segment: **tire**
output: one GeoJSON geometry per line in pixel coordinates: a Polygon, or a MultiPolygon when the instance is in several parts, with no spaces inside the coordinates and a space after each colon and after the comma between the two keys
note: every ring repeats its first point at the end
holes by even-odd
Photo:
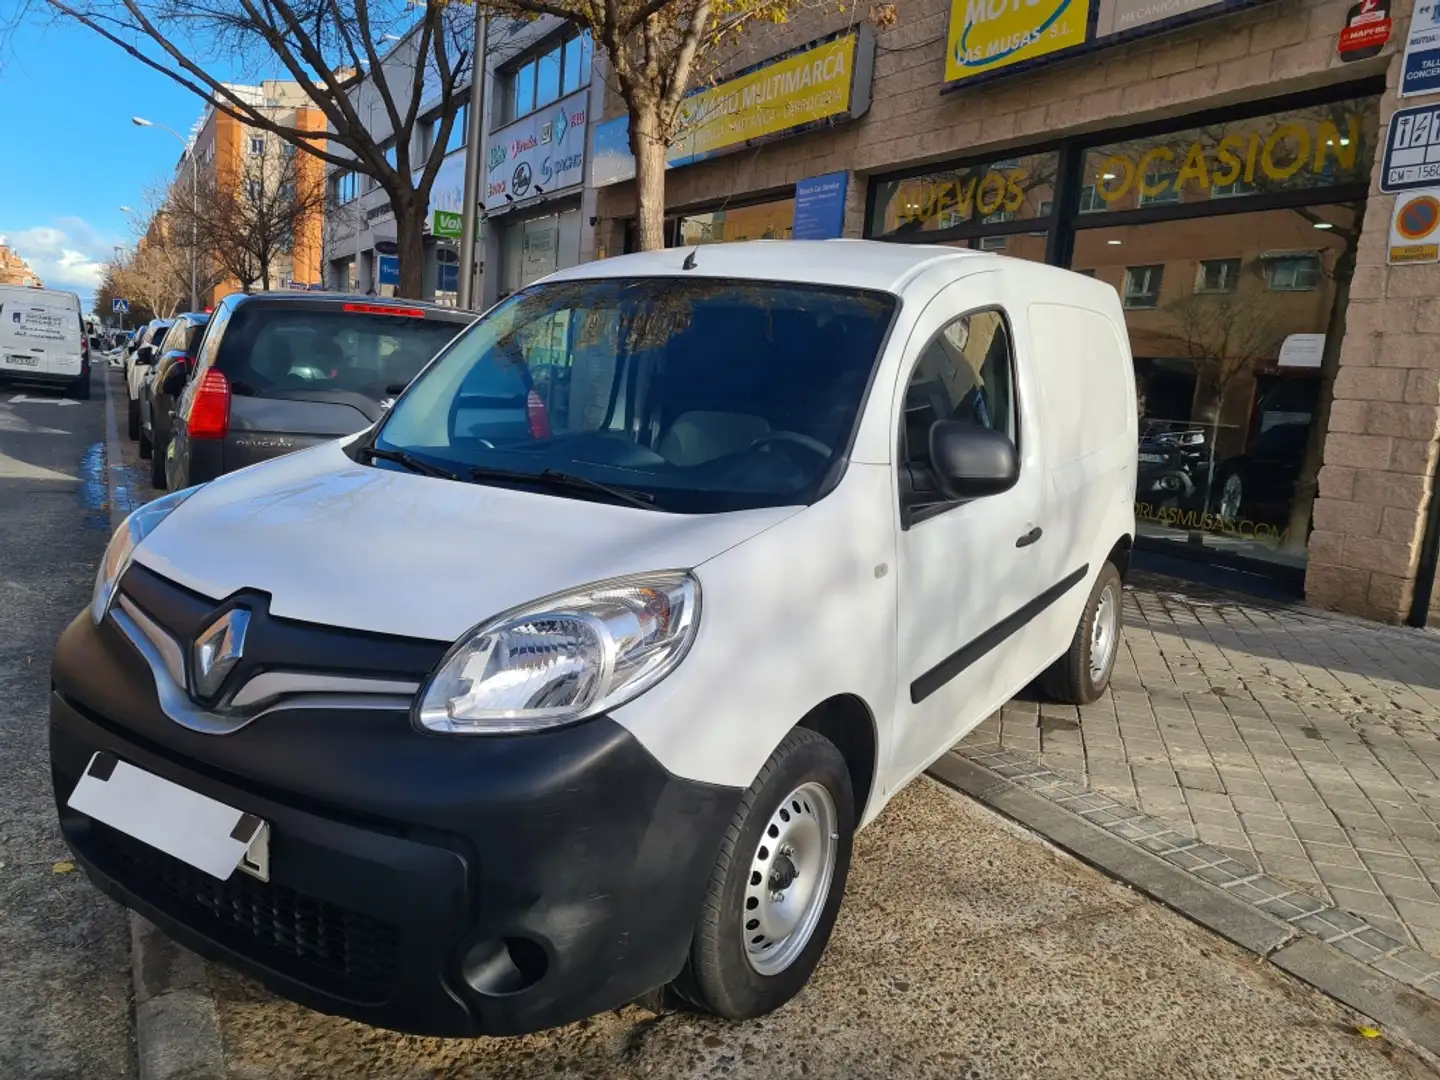
{"type": "Polygon", "coordinates": [[[1226,524],[1231,524],[1241,519],[1243,513],[1245,496],[1243,479],[1239,471],[1231,471],[1220,477],[1219,496],[1217,503],[1216,517],[1226,524]]]}
{"type": "Polygon", "coordinates": [[[823,953],[841,905],[851,859],[855,811],[848,767],[833,743],[811,730],[796,728],[787,735],[746,792],[723,839],[697,923],[687,964],[671,988],[691,1006],[735,1021],[767,1014],[789,1001],[805,986],[823,953]],[[800,873],[788,878],[782,897],[807,876],[820,883],[824,895],[789,893],[802,902],[789,910],[794,929],[765,946],[757,915],[785,916],[786,912],[751,884],[762,873],[789,875],[798,868],[800,873]],[[772,838],[780,845],[773,851],[767,846],[772,838]]]}
{"type": "Polygon", "coordinates": [[[142,427],[138,434],[138,448],[139,456],[143,459],[152,459],[152,445],[151,440],[142,427]]]}
{"type": "Polygon", "coordinates": [[[128,422],[127,427],[129,440],[138,440],[140,433],[140,425],[139,402],[133,399],[129,399],[128,408],[128,422]]]}
{"type": "Polygon", "coordinates": [[[86,368],[70,388],[71,397],[75,400],[85,401],[91,399],[92,369],[86,368]]]}
{"type": "Polygon", "coordinates": [[[166,480],[165,461],[167,445],[156,444],[152,447],[151,464],[151,482],[153,487],[162,491],[166,489],[166,480]]]}
{"type": "Polygon", "coordinates": [[[1045,694],[1058,702],[1076,705],[1088,704],[1098,699],[1108,686],[1119,650],[1121,627],[1122,584],[1119,573],[1113,564],[1106,562],[1097,577],[1069,648],[1040,678],[1041,687],[1045,694]],[[1104,632],[1099,640],[1095,637],[1097,620],[1101,620],[1104,632]],[[1105,650],[1103,662],[1093,653],[1097,646],[1105,650]],[[1104,600],[1108,592],[1108,608],[1104,600]]]}

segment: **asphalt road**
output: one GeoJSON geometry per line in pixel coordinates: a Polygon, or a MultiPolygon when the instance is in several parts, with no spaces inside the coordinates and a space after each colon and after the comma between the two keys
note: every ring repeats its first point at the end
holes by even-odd
{"type": "Polygon", "coordinates": [[[57,392],[0,386],[0,1076],[8,1080],[123,1080],[134,1075],[128,925],[122,908],[102,896],[78,871],[65,872],[66,852],[55,823],[46,738],[49,660],[62,627],[88,602],[95,570],[109,534],[105,479],[104,371],[97,371],[93,401],[66,404],[57,392]]]}

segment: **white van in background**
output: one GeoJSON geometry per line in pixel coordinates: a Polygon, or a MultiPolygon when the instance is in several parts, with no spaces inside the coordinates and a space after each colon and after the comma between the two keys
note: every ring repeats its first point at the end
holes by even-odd
{"type": "Polygon", "coordinates": [[[62,386],[71,398],[88,399],[90,395],[90,368],[80,301],[75,293],[16,286],[0,286],[0,382],[14,379],[62,386]]]}

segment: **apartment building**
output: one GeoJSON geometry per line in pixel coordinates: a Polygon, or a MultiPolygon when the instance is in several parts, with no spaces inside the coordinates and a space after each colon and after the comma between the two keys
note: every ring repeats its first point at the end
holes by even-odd
{"type": "MultiPolygon", "coordinates": [[[[201,187],[210,181],[223,190],[240,191],[244,185],[274,185],[291,176],[300,184],[324,185],[325,164],[319,159],[303,154],[273,134],[240,122],[210,105],[196,126],[191,153],[177,164],[177,196],[183,198],[191,181],[189,169],[197,169],[201,187]],[[284,162],[294,158],[293,170],[284,162]]],[[[272,288],[304,288],[321,286],[324,261],[324,210],[318,209],[301,215],[289,250],[281,252],[271,263],[268,275],[272,288]]],[[[269,79],[256,86],[227,85],[246,102],[277,123],[307,131],[326,131],[327,123],[323,113],[315,107],[298,83],[269,79]]],[[[216,275],[222,279],[201,297],[201,305],[208,308],[224,296],[241,289],[241,282],[223,271],[216,275]]]]}
{"type": "Polygon", "coordinates": [[[43,282],[32,270],[23,258],[12,248],[4,244],[0,244],[0,285],[43,287],[43,282]]]}

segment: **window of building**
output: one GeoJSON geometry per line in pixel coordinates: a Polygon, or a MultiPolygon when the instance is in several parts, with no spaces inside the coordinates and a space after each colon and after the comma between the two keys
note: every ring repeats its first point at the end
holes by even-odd
{"type": "Polygon", "coordinates": [[[901,458],[912,476],[930,471],[929,436],[931,427],[939,420],[963,421],[1001,431],[1015,441],[1017,437],[1014,403],[1012,351],[1007,323],[1000,312],[991,310],[970,313],[952,321],[929,343],[917,361],[906,389],[901,433],[901,458]]]}
{"type": "Polygon", "coordinates": [[[1198,266],[1195,289],[1196,293],[1229,293],[1235,290],[1242,260],[1238,259],[1206,260],[1201,261],[1198,266]]]}
{"type": "Polygon", "coordinates": [[[265,141],[263,136],[254,136],[250,138],[250,154],[255,155],[263,155],[265,148],[265,141]]]}
{"type": "Polygon", "coordinates": [[[1152,206],[1180,202],[1180,192],[1175,182],[1178,174],[1174,171],[1161,171],[1153,170],[1145,174],[1138,201],[1140,206],[1152,206]]]}
{"type": "Polygon", "coordinates": [[[1133,309],[1158,307],[1164,269],[1164,265],[1126,267],[1123,294],[1123,307],[1133,309]]]}
{"type": "Polygon", "coordinates": [[[1310,291],[1318,288],[1321,277],[1321,266],[1319,257],[1316,253],[1268,258],[1264,260],[1268,288],[1275,291],[1310,291]]]}
{"type": "Polygon", "coordinates": [[[358,196],[358,177],[354,172],[346,170],[335,174],[332,180],[335,202],[342,205],[352,201],[358,196]]]}
{"type": "Polygon", "coordinates": [[[1079,213],[1088,213],[1103,212],[1106,208],[1106,202],[1099,196],[1096,185],[1088,184],[1081,187],[1079,206],[1079,213]]]}
{"type": "MultiPolygon", "coordinates": [[[[469,107],[467,103],[461,107],[452,124],[449,138],[446,145],[446,154],[465,148],[466,143],[469,118],[469,107]]],[[[435,121],[437,132],[440,120],[435,121]]]]}
{"type": "Polygon", "coordinates": [[[386,162],[393,168],[397,167],[397,144],[392,142],[384,148],[383,156],[386,162]]]}
{"type": "Polygon", "coordinates": [[[502,123],[509,123],[576,91],[589,82],[593,50],[589,31],[547,44],[501,75],[503,95],[502,123]]]}
{"type": "Polygon", "coordinates": [[[1230,184],[1213,184],[1210,190],[1212,197],[1217,198],[1245,196],[1258,193],[1260,189],[1257,185],[1247,182],[1242,179],[1238,179],[1230,184]]]}

